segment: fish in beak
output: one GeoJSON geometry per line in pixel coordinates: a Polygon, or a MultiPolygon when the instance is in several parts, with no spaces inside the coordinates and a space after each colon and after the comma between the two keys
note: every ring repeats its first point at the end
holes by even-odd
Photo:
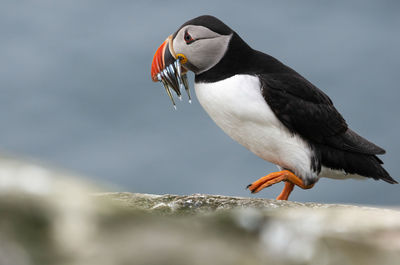
{"type": "Polygon", "coordinates": [[[188,95],[189,103],[191,103],[191,99],[189,87],[186,72],[187,74],[187,69],[182,65],[188,61],[184,56],[180,54],[176,55],[173,49],[173,39],[172,34],[164,41],[156,51],[152,61],[151,70],[151,77],[154,82],[161,82],[163,85],[168,95],[171,100],[174,107],[176,110],[176,106],[171,90],[175,92],[180,100],[182,99],[180,90],[184,88],[188,95]]]}

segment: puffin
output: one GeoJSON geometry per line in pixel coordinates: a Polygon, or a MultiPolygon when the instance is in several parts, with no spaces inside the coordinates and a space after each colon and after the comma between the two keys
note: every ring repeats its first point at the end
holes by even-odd
{"type": "Polygon", "coordinates": [[[272,56],[252,48],[232,29],[216,17],[208,15],[203,15],[190,20],[181,26],[161,44],[154,55],[151,67],[151,80],[162,82],[175,107],[171,89],[181,98],[180,88],[184,87],[189,94],[186,72],[191,71],[195,74],[194,87],[198,101],[211,118],[225,133],[259,157],[278,166],[278,171],[264,176],[247,186],[251,193],[256,193],[267,187],[280,182],[284,182],[284,187],[276,200],[287,200],[295,185],[308,190],[322,177],[338,179],[359,178],[371,178],[393,184],[397,183],[383,167],[383,161],[377,156],[385,153],[384,149],[362,137],[350,128],[327,95],[297,72],[272,56]]]}

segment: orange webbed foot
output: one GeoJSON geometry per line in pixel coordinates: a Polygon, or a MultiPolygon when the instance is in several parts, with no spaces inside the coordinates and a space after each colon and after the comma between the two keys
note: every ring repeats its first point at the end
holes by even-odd
{"type": "Polygon", "coordinates": [[[300,178],[290,171],[286,170],[281,170],[283,171],[275,172],[271,173],[261,178],[246,187],[253,193],[256,193],[267,187],[285,180],[285,186],[280,195],[275,199],[280,200],[287,200],[295,185],[296,185],[304,189],[312,188],[314,184],[308,185],[304,184],[301,178],[300,178]]]}

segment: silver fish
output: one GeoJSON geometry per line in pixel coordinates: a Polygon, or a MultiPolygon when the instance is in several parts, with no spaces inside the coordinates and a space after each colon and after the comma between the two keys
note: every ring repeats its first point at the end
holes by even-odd
{"type": "Polygon", "coordinates": [[[182,75],[182,81],[184,85],[186,91],[189,99],[189,103],[191,103],[191,98],[189,86],[187,76],[187,74],[183,74],[185,75],[182,75]]]}
{"type": "Polygon", "coordinates": [[[173,86],[174,90],[177,94],[179,96],[181,95],[179,83],[178,79],[176,75],[176,70],[175,72],[174,66],[175,65],[171,64],[166,67],[166,69],[167,71],[173,86]]]}
{"type": "Polygon", "coordinates": [[[181,91],[184,88],[188,96],[189,102],[191,104],[191,98],[189,86],[186,73],[182,73],[182,69],[181,58],[178,58],[174,63],[168,65],[157,74],[157,79],[163,84],[165,88],[167,93],[171,100],[175,109],[176,109],[175,100],[174,102],[173,96],[171,92],[171,88],[175,92],[180,100],[182,100],[181,91]]]}
{"type": "Polygon", "coordinates": [[[165,78],[163,76],[163,72],[161,71],[157,76],[158,80],[163,84],[166,91],[168,95],[171,100],[174,107],[174,109],[176,109],[176,105],[171,92],[168,84],[165,80],[165,78]]]}

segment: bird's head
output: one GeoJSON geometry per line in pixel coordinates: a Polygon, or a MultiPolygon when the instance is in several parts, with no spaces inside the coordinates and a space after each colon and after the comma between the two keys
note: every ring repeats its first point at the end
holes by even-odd
{"type": "Polygon", "coordinates": [[[157,73],[176,60],[180,58],[184,68],[198,74],[207,71],[218,63],[226,52],[233,33],[233,31],[220,20],[212,16],[201,16],[186,22],[173,34],[168,37],[160,46],[155,53],[152,64],[151,73],[153,81],[157,81],[157,73]]]}
{"type": "Polygon", "coordinates": [[[227,51],[232,37],[234,33],[228,26],[218,19],[212,16],[201,16],[186,22],[173,34],[168,37],[158,48],[153,58],[151,69],[151,76],[153,81],[162,81],[168,92],[170,86],[180,97],[180,92],[179,88],[187,85],[185,72],[191,71],[198,75],[203,73],[214,67],[223,57],[227,51]]]}

